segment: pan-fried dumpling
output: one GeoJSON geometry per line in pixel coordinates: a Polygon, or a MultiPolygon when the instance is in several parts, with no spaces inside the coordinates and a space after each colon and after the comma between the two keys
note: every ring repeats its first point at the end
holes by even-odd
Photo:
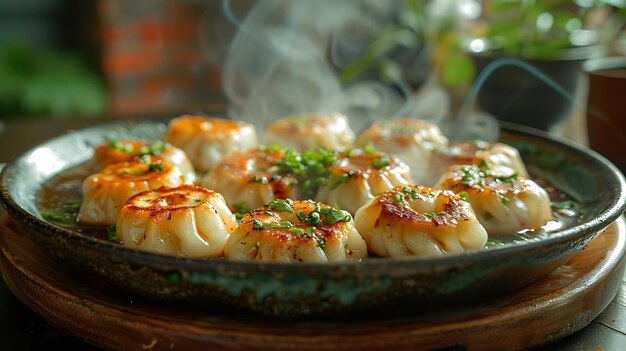
{"type": "Polygon", "coordinates": [[[275,200],[263,207],[246,214],[242,219],[239,226],[231,235],[226,242],[225,255],[229,260],[240,261],[289,262],[330,263],[346,261],[357,261],[367,256],[367,250],[365,242],[354,227],[351,216],[338,208],[307,200],[286,200],[275,200]]]}
{"type": "Polygon", "coordinates": [[[460,165],[452,166],[437,185],[438,188],[450,190],[460,195],[470,203],[480,222],[490,234],[512,234],[523,229],[537,229],[552,220],[551,203],[549,196],[545,189],[526,177],[518,176],[516,172],[507,167],[490,168],[484,163],[480,165],[460,165]]]}
{"type": "Polygon", "coordinates": [[[248,123],[217,118],[184,115],[171,120],[165,137],[166,141],[177,147],[181,148],[188,156],[196,170],[200,172],[206,172],[210,170],[224,157],[238,151],[246,151],[257,146],[257,138],[254,126],[248,123]]]}
{"type": "Polygon", "coordinates": [[[274,163],[285,156],[285,150],[278,147],[262,147],[244,152],[237,152],[225,158],[205,175],[202,184],[206,188],[214,190],[222,194],[231,208],[240,207],[252,210],[260,207],[274,199],[294,198],[296,194],[296,188],[297,180],[289,174],[283,174],[274,169],[274,163]]]}
{"type": "Polygon", "coordinates": [[[140,193],[130,198],[122,208],[118,217],[116,228],[118,238],[124,246],[145,251],[181,257],[196,258],[202,259],[222,256],[225,243],[229,235],[237,225],[235,217],[226,204],[222,196],[218,193],[201,187],[190,185],[184,185],[174,188],[165,187],[140,193]]]}
{"type": "Polygon", "coordinates": [[[130,161],[136,158],[144,157],[146,155],[160,157],[180,169],[188,182],[195,182],[196,178],[196,173],[191,163],[184,152],[168,143],[159,140],[151,142],[135,139],[112,139],[107,142],[99,145],[95,149],[95,153],[93,158],[88,167],[92,167],[96,173],[105,167],[112,164],[130,161]]]}
{"type": "Polygon", "coordinates": [[[266,129],[264,141],[266,145],[278,144],[286,148],[291,148],[301,151],[322,147],[333,150],[342,150],[352,146],[355,139],[355,135],[348,123],[348,119],[344,116],[338,113],[334,113],[328,115],[308,114],[293,116],[283,117],[271,123],[266,129]]]}
{"type": "Polygon", "coordinates": [[[369,251],[379,256],[388,257],[417,256],[432,257],[483,249],[487,240],[487,233],[478,220],[469,204],[450,191],[411,185],[396,187],[374,198],[356,212],[355,219],[355,226],[367,243],[369,251]]]}
{"type": "Polygon", "coordinates": [[[448,140],[443,134],[440,128],[436,125],[423,120],[408,118],[401,118],[399,119],[385,119],[377,121],[369,128],[362,133],[358,139],[357,146],[363,147],[370,143],[378,150],[398,158],[409,166],[413,182],[420,184],[425,182],[432,156],[437,152],[444,150],[448,144],[448,140]]]}
{"type": "Polygon", "coordinates": [[[190,183],[178,168],[159,157],[146,155],[145,157],[126,162],[118,163],[105,167],[102,172],[87,177],[82,184],[83,201],[78,216],[78,221],[85,224],[102,225],[115,225],[118,213],[128,198],[143,191],[159,188],[163,186],[176,187],[183,184],[190,183]]]}
{"type": "Polygon", "coordinates": [[[490,143],[478,140],[478,141],[465,142],[452,144],[446,149],[435,154],[432,159],[426,181],[429,186],[433,186],[438,183],[442,175],[447,171],[450,166],[460,164],[479,164],[484,163],[493,168],[502,167],[507,167],[513,169],[519,176],[528,177],[528,173],[518,150],[511,146],[503,143],[490,143]]]}
{"type": "Polygon", "coordinates": [[[315,200],[325,203],[336,204],[353,214],[364,204],[378,194],[386,191],[396,186],[409,184],[410,175],[409,168],[406,164],[381,152],[367,148],[363,149],[351,149],[339,155],[334,165],[330,166],[330,173],[325,184],[321,185],[314,196],[315,200]]]}

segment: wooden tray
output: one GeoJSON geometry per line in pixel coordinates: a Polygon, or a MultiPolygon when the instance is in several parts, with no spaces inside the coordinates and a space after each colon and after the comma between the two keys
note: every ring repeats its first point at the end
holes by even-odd
{"type": "Polygon", "coordinates": [[[91,343],[109,349],[132,350],[205,350],[209,349],[232,350],[236,349],[305,350],[438,349],[462,350],[466,348],[491,350],[519,349],[545,344],[570,334],[586,326],[610,303],[617,291],[624,273],[626,226],[622,217],[566,264],[531,286],[489,302],[466,307],[428,312],[408,308],[400,315],[391,311],[365,317],[328,321],[300,321],[274,320],[246,315],[227,314],[145,300],[140,297],[124,295],[82,283],[79,278],[60,267],[28,238],[16,231],[13,221],[5,216],[0,223],[0,267],[6,283],[19,299],[47,321],[91,343]]]}

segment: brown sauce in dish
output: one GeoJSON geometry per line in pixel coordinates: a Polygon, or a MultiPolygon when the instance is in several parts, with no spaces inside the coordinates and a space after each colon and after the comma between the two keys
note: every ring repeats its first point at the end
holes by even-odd
{"type": "MultiPolygon", "coordinates": [[[[117,241],[114,227],[109,227],[85,225],[77,222],[77,217],[82,199],[82,182],[90,173],[86,164],[69,170],[51,179],[43,188],[40,199],[40,209],[46,221],[102,240],[117,241]]],[[[547,191],[553,204],[552,210],[553,220],[539,229],[533,230],[522,230],[513,235],[490,236],[486,246],[486,249],[520,241],[536,241],[549,236],[552,232],[572,225],[580,214],[577,204],[567,195],[544,179],[533,177],[535,181],[547,191]],[[560,206],[554,204],[567,204],[568,202],[573,206],[560,206]]]]}

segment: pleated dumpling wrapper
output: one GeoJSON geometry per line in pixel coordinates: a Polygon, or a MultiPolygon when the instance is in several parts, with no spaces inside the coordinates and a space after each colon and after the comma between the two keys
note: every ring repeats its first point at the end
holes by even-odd
{"type": "Polygon", "coordinates": [[[427,257],[434,257],[483,249],[488,238],[487,233],[476,217],[470,205],[450,191],[431,188],[414,185],[397,187],[376,197],[358,210],[355,216],[355,225],[367,243],[369,251],[379,256],[388,257],[416,256],[427,257]]]}
{"type": "Polygon", "coordinates": [[[234,214],[230,211],[221,194],[201,187],[190,185],[184,185],[176,188],[164,188],[143,192],[130,198],[120,212],[116,227],[117,236],[124,246],[144,251],[181,257],[204,259],[222,256],[225,243],[229,235],[235,228],[237,224],[234,214]]]}
{"type": "Polygon", "coordinates": [[[225,249],[225,255],[229,260],[238,261],[253,261],[295,263],[301,262],[316,263],[333,263],[347,261],[358,261],[367,256],[367,248],[365,242],[353,225],[352,217],[346,212],[335,206],[331,207],[327,205],[307,200],[296,200],[284,199],[272,201],[265,206],[244,215],[238,227],[228,239],[225,249]]]}

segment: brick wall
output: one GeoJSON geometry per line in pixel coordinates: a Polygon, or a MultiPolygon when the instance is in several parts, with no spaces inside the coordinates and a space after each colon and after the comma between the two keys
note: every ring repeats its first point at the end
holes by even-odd
{"type": "Polygon", "coordinates": [[[216,102],[223,101],[218,67],[210,62],[211,47],[200,41],[210,35],[211,26],[202,22],[212,20],[215,16],[215,11],[219,11],[218,1],[170,0],[100,0],[97,9],[100,26],[102,65],[109,89],[109,109],[112,114],[121,115],[161,114],[194,112],[216,102]]]}

